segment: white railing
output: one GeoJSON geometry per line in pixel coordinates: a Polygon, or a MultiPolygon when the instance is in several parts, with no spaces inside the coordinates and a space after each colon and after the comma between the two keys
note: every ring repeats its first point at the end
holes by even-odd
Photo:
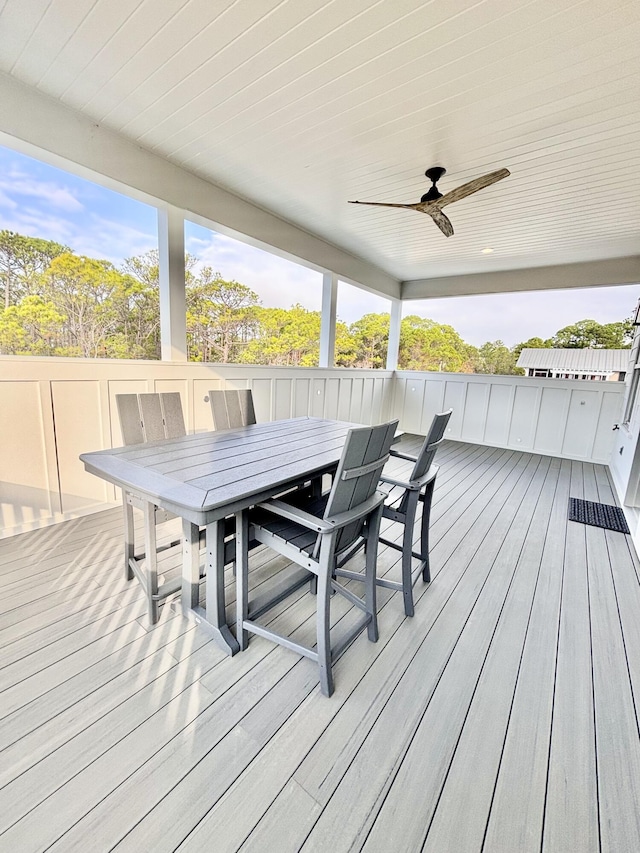
{"type": "Polygon", "coordinates": [[[211,409],[204,399],[210,389],[226,387],[251,388],[258,421],[309,415],[362,423],[375,423],[391,418],[393,373],[385,371],[341,370],[156,362],[0,357],[0,536],[5,536],[98,510],[120,500],[114,488],[85,472],[78,458],[80,452],[122,445],[115,403],[115,394],[160,391],[180,391],[188,431],[211,430],[211,409]]]}
{"type": "Polygon", "coordinates": [[[401,428],[409,432],[424,433],[436,412],[452,407],[453,413],[447,430],[447,438],[479,444],[522,450],[564,458],[608,464],[614,444],[613,426],[620,420],[625,385],[619,382],[549,379],[534,379],[529,377],[412,372],[395,373],[394,390],[394,412],[400,419],[401,428]]]}
{"type": "Polygon", "coordinates": [[[199,431],[211,428],[210,408],[204,399],[209,389],[224,387],[252,388],[258,421],[308,415],[329,417],[360,423],[374,423],[398,416],[402,430],[425,434],[434,413],[450,407],[454,409],[447,438],[608,464],[613,444],[612,425],[619,419],[624,389],[622,383],[533,379],[518,377],[358,370],[215,365],[153,362],[0,357],[0,536],[6,536],[98,510],[119,500],[116,490],[85,472],[77,456],[82,452],[122,444],[114,397],[121,392],[180,391],[188,430],[199,431]]]}

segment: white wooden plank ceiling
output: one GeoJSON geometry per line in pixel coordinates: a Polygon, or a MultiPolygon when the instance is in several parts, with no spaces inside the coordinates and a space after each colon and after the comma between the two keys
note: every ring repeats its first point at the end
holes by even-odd
{"type": "Polygon", "coordinates": [[[350,0],[117,0],[6,0],[0,12],[0,69],[185,168],[374,263],[399,280],[613,258],[637,254],[640,243],[640,2],[619,0],[350,0]],[[427,216],[411,211],[348,206],[347,199],[414,203],[430,187],[423,170],[439,163],[448,169],[439,186],[443,193],[481,174],[507,166],[512,176],[446,209],[456,233],[447,240],[427,216]]]}

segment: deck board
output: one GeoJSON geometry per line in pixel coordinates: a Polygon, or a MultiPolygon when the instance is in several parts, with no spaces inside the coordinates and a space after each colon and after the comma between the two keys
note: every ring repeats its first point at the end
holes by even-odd
{"type": "MultiPolygon", "coordinates": [[[[157,626],[149,627],[141,589],[123,578],[122,511],[112,510],[0,541],[0,848],[24,851],[245,851],[454,851],[462,853],[605,852],[640,850],[640,740],[636,710],[640,700],[640,567],[629,536],[567,521],[568,495],[615,504],[608,470],[602,466],[446,441],[438,452],[439,471],[431,523],[432,583],[416,585],[416,615],[406,619],[398,592],[379,590],[380,642],[373,644],[362,634],[335,664],[336,694],[329,700],[320,694],[315,664],[255,636],[246,652],[231,659],[180,613],[177,601],[166,603],[157,626]]],[[[270,614],[273,627],[311,643],[315,630],[313,597],[304,588],[270,614]]],[[[249,559],[252,585],[269,585],[286,563],[261,547],[249,559]]],[[[349,603],[339,596],[332,603],[332,624],[337,632],[354,617],[349,603]]],[[[398,577],[399,553],[380,548],[378,573],[398,577]]],[[[167,579],[181,570],[178,549],[164,552],[160,566],[167,579]]],[[[234,607],[234,579],[230,569],[225,579],[230,617],[234,607]]],[[[400,528],[385,521],[386,538],[399,538],[400,528]]],[[[417,450],[420,438],[404,436],[404,448],[417,450]]],[[[170,539],[176,523],[170,522],[161,535],[170,539]]],[[[393,461],[398,476],[404,463],[393,461]]]]}

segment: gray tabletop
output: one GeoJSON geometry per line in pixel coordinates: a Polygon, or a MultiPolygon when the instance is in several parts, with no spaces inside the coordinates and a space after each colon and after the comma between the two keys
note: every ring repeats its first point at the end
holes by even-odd
{"type": "Polygon", "coordinates": [[[179,515],[195,524],[203,525],[271,496],[277,489],[331,469],[339,460],[348,430],[359,425],[323,419],[305,417],[248,426],[240,429],[201,433],[139,445],[85,453],[79,455],[87,471],[179,515]]]}

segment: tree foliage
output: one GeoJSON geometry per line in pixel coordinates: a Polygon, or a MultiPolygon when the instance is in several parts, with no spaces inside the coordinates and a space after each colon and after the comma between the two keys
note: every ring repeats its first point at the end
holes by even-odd
{"type": "Polygon", "coordinates": [[[552,347],[565,348],[597,348],[618,349],[630,346],[633,338],[633,327],[630,319],[620,322],[602,324],[590,319],[585,319],[560,329],[552,339],[552,347]]]}
{"type": "Polygon", "coordinates": [[[240,360],[244,363],[296,366],[316,366],[319,360],[321,317],[321,313],[308,310],[297,304],[288,309],[256,307],[253,313],[253,335],[244,348],[240,360]]]}
{"type": "Polygon", "coordinates": [[[402,319],[400,336],[399,357],[399,368],[409,370],[426,370],[452,372],[472,372],[474,348],[464,342],[452,326],[437,323],[433,320],[415,315],[411,315],[402,319]]]}
{"type": "Polygon", "coordinates": [[[524,342],[519,343],[513,347],[513,351],[516,362],[524,348],[550,348],[554,345],[551,339],[543,339],[539,337],[533,337],[524,342]]]}
{"type": "Polygon", "coordinates": [[[386,359],[390,319],[390,315],[369,313],[353,323],[346,329],[347,335],[342,331],[337,347],[336,364],[340,366],[348,366],[366,368],[383,368],[386,363],[386,359]]]}
{"type": "MultiPolygon", "coordinates": [[[[78,255],[62,244],[5,231],[0,231],[0,350],[1,354],[159,359],[160,355],[160,303],[159,258],[157,249],[125,260],[119,269],[109,262],[78,255]]],[[[256,292],[240,282],[227,279],[189,254],[185,259],[188,356],[193,361],[309,367],[319,364],[321,314],[294,303],[289,309],[263,307],[256,292]]],[[[522,372],[515,365],[524,347],[576,347],[617,348],[629,346],[634,332],[630,320],[603,325],[588,319],[562,328],[550,340],[534,337],[509,349],[502,341],[489,341],[477,348],[466,343],[452,326],[412,314],[402,320],[400,332],[399,367],[410,370],[514,374],[522,372]]],[[[350,325],[338,320],[336,327],[335,364],[340,367],[385,368],[391,316],[369,312],[350,325]]]]}
{"type": "Polygon", "coordinates": [[[39,280],[53,259],[59,255],[71,251],[68,247],[55,242],[26,236],[7,230],[0,230],[0,279],[2,283],[3,299],[5,309],[20,302],[22,298],[37,291],[39,280]]]}
{"type": "Polygon", "coordinates": [[[524,375],[524,370],[516,366],[517,358],[514,349],[507,348],[501,340],[497,340],[493,342],[487,342],[478,349],[475,361],[475,372],[481,374],[524,375]]]}
{"type": "Polygon", "coordinates": [[[217,361],[223,363],[240,361],[243,349],[248,342],[255,323],[255,307],[258,303],[258,296],[247,286],[235,281],[225,281],[219,273],[205,267],[198,278],[187,287],[187,325],[189,356],[194,361],[217,361]]]}

